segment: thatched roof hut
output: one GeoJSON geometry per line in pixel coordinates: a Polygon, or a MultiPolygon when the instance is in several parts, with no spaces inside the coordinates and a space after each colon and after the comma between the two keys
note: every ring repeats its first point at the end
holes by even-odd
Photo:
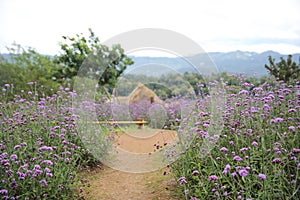
{"type": "Polygon", "coordinates": [[[155,93],[155,92],[150,89],[143,84],[139,83],[137,87],[133,90],[129,96],[129,104],[135,104],[143,101],[147,101],[151,103],[162,103],[162,99],[161,101],[155,93]]]}

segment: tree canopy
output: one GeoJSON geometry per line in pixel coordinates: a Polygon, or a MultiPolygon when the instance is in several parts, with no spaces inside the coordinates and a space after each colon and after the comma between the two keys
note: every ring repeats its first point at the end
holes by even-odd
{"type": "Polygon", "coordinates": [[[93,73],[100,73],[101,75],[99,82],[99,86],[106,86],[115,87],[118,78],[124,71],[128,66],[133,64],[133,62],[130,58],[126,56],[123,50],[119,44],[114,45],[110,48],[100,43],[99,39],[90,28],[89,31],[90,34],[88,38],[85,37],[81,34],[77,34],[75,37],[63,36],[64,41],[60,43],[62,53],[55,58],[56,62],[62,65],[63,67],[61,70],[60,74],[66,78],[71,79],[77,75],[80,68],[83,65],[87,58],[90,62],[93,59],[92,65],[88,69],[93,73]]]}
{"type": "Polygon", "coordinates": [[[56,91],[62,83],[62,81],[59,81],[56,76],[61,67],[57,64],[53,62],[53,59],[49,56],[40,54],[32,48],[24,48],[17,44],[13,44],[10,48],[8,48],[9,53],[7,57],[1,56],[0,59],[0,85],[9,84],[12,91],[13,89],[15,94],[25,89],[32,90],[32,84],[27,83],[34,83],[40,87],[39,89],[40,95],[48,95],[56,91]]]}
{"type": "Polygon", "coordinates": [[[276,78],[285,82],[286,83],[293,83],[300,80],[300,60],[298,64],[292,60],[292,55],[289,55],[287,59],[281,58],[280,62],[276,63],[275,64],[275,59],[273,59],[270,55],[269,58],[269,65],[265,65],[265,68],[270,71],[268,72],[276,78]]]}

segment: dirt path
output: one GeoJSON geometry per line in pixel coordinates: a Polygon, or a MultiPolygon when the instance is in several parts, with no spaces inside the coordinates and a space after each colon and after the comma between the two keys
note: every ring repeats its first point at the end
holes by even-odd
{"type": "Polygon", "coordinates": [[[158,200],[177,199],[174,195],[175,186],[175,182],[170,175],[163,175],[164,171],[163,170],[147,173],[136,174],[123,172],[106,167],[102,169],[95,170],[89,173],[87,186],[84,189],[85,199],[96,200],[102,199],[105,200],[139,200],[143,199],[148,200],[158,200]]]}
{"type": "MultiPolygon", "coordinates": [[[[106,166],[101,166],[101,168],[94,169],[89,172],[84,172],[83,174],[87,182],[83,192],[86,199],[97,200],[101,199],[106,200],[139,200],[143,199],[147,200],[172,199],[179,199],[174,196],[176,187],[176,182],[170,174],[170,172],[168,168],[161,169],[153,172],[141,173],[129,173],[113,169],[106,166]]],[[[149,153],[154,152],[158,149],[162,149],[166,143],[170,142],[175,138],[175,134],[171,132],[160,132],[156,134],[143,130],[139,130],[128,134],[120,134],[116,139],[116,143],[120,149],[136,153],[149,153]]]]}

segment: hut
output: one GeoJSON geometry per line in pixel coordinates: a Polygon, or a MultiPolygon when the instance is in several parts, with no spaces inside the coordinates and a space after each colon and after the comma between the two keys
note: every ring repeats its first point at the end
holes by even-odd
{"type": "Polygon", "coordinates": [[[133,90],[129,96],[129,104],[136,104],[142,102],[148,102],[152,104],[153,103],[162,103],[162,99],[161,101],[158,96],[155,93],[155,92],[150,89],[143,84],[139,83],[137,87],[133,90]]]}

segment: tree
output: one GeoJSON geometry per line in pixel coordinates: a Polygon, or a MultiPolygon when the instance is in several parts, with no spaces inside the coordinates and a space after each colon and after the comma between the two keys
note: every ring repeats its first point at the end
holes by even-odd
{"type": "Polygon", "coordinates": [[[22,70],[21,68],[11,63],[9,63],[7,59],[2,56],[0,56],[0,87],[5,85],[6,84],[13,84],[19,81],[20,79],[19,74],[21,74],[22,70]]]}
{"type": "Polygon", "coordinates": [[[189,83],[193,88],[196,94],[199,95],[204,96],[202,95],[208,94],[208,89],[206,85],[206,82],[201,74],[193,73],[191,73],[185,72],[184,75],[185,80],[189,82],[189,83]],[[199,86],[203,85],[202,86],[202,87],[199,86]]]}
{"type": "Polygon", "coordinates": [[[50,56],[42,55],[37,52],[32,48],[24,48],[17,44],[13,44],[9,49],[8,47],[9,55],[7,58],[2,57],[0,60],[0,86],[3,86],[5,84],[14,84],[14,92],[17,93],[21,90],[28,90],[33,89],[26,83],[31,82],[35,82],[42,89],[39,91],[45,95],[50,95],[58,89],[60,84],[61,84],[55,76],[58,72],[60,68],[59,64],[55,64],[50,56]]]}
{"type": "Polygon", "coordinates": [[[281,57],[281,61],[277,63],[275,63],[275,59],[273,59],[270,55],[269,58],[269,65],[265,65],[265,68],[270,71],[268,72],[276,78],[285,82],[286,83],[295,83],[295,81],[300,80],[300,61],[298,65],[297,64],[297,63],[292,60],[292,55],[289,55],[287,59],[288,60],[286,60],[281,57]]]}
{"type": "Polygon", "coordinates": [[[123,73],[128,66],[133,64],[132,60],[124,54],[124,50],[119,45],[115,45],[110,48],[104,45],[100,44],[99,38],[95,36],[94,32],[90,28],[89,31],[90,34],[87,40],[82,34],[78,34],[74,37],[63,36],[64,41],[60,45],[62,51],[61,55],[56,57],[56,62],[63,66],[61,73],[66,79],[71,79],[77,75],[80,68],[86,59],[90,60],[94,56],[93,62],[89,70],[92,73],[97,73],[101,72],[102,76],[100,77],[99,84],[101,86],[111,86],[111,88],[114,88],[117,82],[118,77],[123,73]],[[102,69],[98,69],[100,65],[102,69]],[[100,71],[104,68],[104,71],[100,71]]]}

